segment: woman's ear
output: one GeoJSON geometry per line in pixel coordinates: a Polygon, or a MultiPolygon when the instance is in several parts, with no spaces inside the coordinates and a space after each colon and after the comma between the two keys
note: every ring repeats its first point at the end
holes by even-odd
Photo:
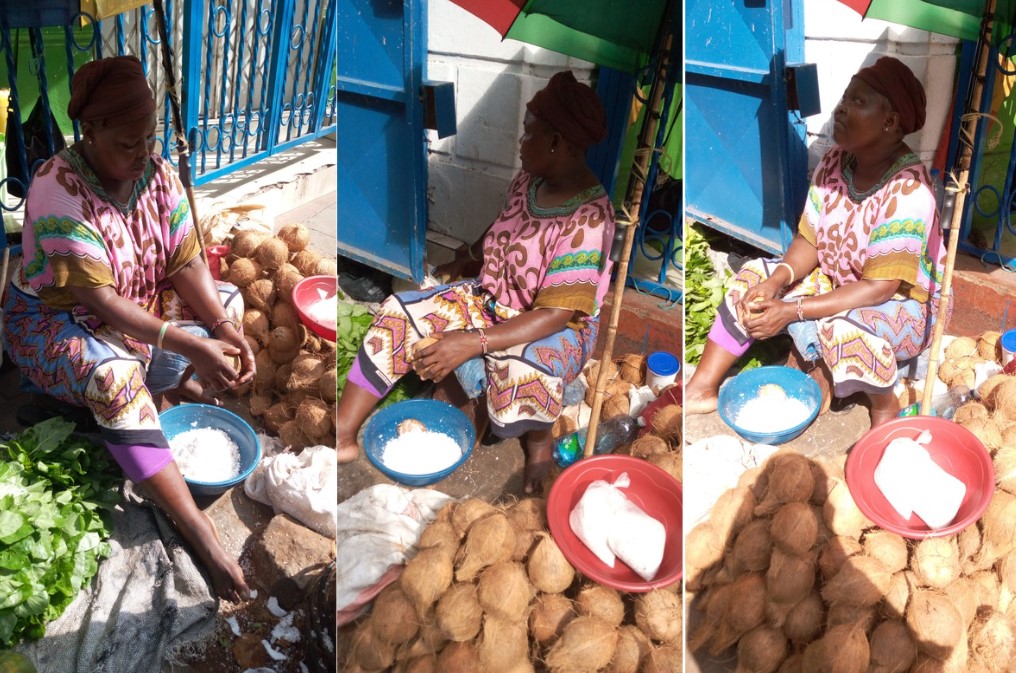
{"type": "Polygon", "coordinates": [[[95,139],[95,126],[93,122],[89,121],[82,121],[80,126],[81,130],[82,138],[87,144],[93,144],[95,139]]]}
{"type": "Polygon", "coordinates": [[[899,113],[890,108],[888,111],[885,119],[883,128],[885,132],[893,132],[899,130],[900,118],[899,113]]]}
{"type": "Polygon", "coordinates": [[[557,131],[553,131],[551,138],[549,150],[550,149],[551,154],[557,151],[562,151],[566,144],[564,140],[562,135],[557,131]]]}

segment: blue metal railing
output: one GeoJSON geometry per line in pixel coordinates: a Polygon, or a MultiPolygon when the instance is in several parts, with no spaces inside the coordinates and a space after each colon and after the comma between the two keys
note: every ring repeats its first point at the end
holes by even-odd
{"type": "MultiPolygon", "coordinates": [[[[192,150],[192,176],[194,185],[207,183],[300,144],[335,132],[335,24],[336,0],[167,0],[166,7],[169,40],[180,89],[181,112],[192,150]]],[[[26,81],[23,67],[20,81],[15,61],[26,57],[32,61],[28,81],[38,90],[45,112],[61,117],[60,104],[51,104],[52,93],[59,93],[65,106],[73,73],[85,61],[111,55],[134,54],[142,61],[148,80],[162,103],[158,151],[174,162],[169,94],[166,89],[155,13],[148,5],[80,28],[81,13],[70,25],[53,28],[10,28],[0,6],[0,62],[6,64],[12,112],[8,120],[7,137],[24,146],[22,110],[30,110],[32,104],[18,87],[26,81]],[[47,75],[47,59],[59,51],[67,71],[58,83],[47,75]],[[23,34],[30,36],[32,48],[27,56],[17,39],[23,34]]],[[[60,120],[63,133],[80,140],[80,128],[65,118],[60,120]]],[[[0,201],[0,209],[17,211],[24,201],[9,197],[0,201]]],[[[34,170],[21,159],[20,174],[31,175],[34,170]]],[[[15,181],[9,176],[0,187],[15,181]]],[[[55,146],[47,137],[50,154],[55,146]]]]}

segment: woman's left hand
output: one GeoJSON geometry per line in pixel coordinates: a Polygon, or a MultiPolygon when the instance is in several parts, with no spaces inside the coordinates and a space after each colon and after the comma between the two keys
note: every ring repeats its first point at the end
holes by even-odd
{"type": "Polygon", "coordinates": [[[412,365],[421,379],[439,382],[446,376],[467,360],[480,354],[480,340],[479,335],[461,330],[454,330],[429,335],[438,341],[413,354],[412,365]]]}
{"type": "Polygon", "coordinates": [[[743,326],[750,337],[757,339],[765,339],[770,338],[782,332],[790,322],[796,319],[796,308],[794,304],[773,298],[769,298],[751,305],[751,310],[743,322],[743,326]]]}
{"type": "Polygon", "coordinates": [[[240,367],[237,378],[231,383],[230,388],[240,387],[250,381],[256,375],[255,357],[246,339],[235,329],[231,326],[226,326],[218,330],[218,334],[212,337],[239,349],[240,367]]]}

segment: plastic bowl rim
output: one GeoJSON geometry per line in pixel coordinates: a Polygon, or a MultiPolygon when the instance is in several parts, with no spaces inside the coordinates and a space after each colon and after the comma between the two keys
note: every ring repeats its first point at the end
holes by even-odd
{"type": "Polygon", "coordinates": [[[217,413],[223,413],[240,421],[243,427],[249,430],[254,440],[255,452],[254,459],[249,467],[236,476],[228,480],[217,482],[211,482],[201,481],[184,477],[186,483],[204,487],[225,487],[234,486],[248,478],[260,462],[262,455],[262,446],[256,432],[244,419],[237,414],[225,408],[203,403],[188,403],[174,406],[164,411],[159,414],[160,420],[165,415],[171,414],[174,410],[188,407],[213,410],[217,413]]]}

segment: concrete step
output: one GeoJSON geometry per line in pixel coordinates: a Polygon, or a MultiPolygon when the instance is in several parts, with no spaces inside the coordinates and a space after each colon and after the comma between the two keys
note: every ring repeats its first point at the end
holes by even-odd
{"type": "Polygon", "coordinates": [[[953,297],[951,318],[946,326],[946,332],[951,335],[975,337],[986,331],[993,330],[1002,331],[1016,327],[1016,273],[993,264],[986,263],[973,256],[960,253],[957,258],[952,282],[953,297]]]}

